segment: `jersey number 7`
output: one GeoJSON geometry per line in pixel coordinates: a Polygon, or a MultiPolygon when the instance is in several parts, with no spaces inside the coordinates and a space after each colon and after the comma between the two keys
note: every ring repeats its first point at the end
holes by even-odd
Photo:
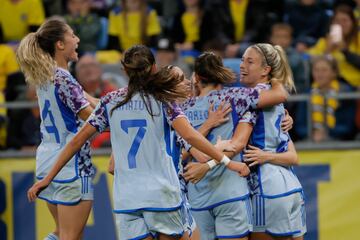
{"type": "Polygon", "coordinates": [[[138,128],[138,130],[136,136],[135,136],[130,148],[128,155],[128,160],[129,168],[131,169],[136,168],[136,155],[139,149],[140,145],[141,142],[144,137],[145,136],[147,123],[145,119],[134,119],[132,120],[123,120],[120,122],[121,126],[121,129],[125,131],[128,135],[128,129],[131,128],[138,128]]]}

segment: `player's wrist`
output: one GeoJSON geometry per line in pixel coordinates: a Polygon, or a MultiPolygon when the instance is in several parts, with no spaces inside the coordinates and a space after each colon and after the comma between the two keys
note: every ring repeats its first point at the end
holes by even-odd
{"type": "Polygon", "coordinates": [[[224,164],[226,166],[231,162],[230,158],[225,155],[224,154],[220,162],[220,163],[224,164]]]}
{"type": "Polygon", "coordinates": [[[207,165],[209,166],[210,170],[214,168],[217,164],[215,160],[212,159],[212,160],[206,162],[207,165]]]}
{"type": "Polygon", "coordinates": [[[212,124],[207,121],[205,121],[201,127],[201,131],[202,135],[207,135],[208,133],[214,126],[212,126],[212,124]]]}

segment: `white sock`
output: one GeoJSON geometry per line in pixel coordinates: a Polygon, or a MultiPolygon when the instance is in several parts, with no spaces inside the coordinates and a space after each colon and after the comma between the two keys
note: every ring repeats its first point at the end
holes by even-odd
{"type": "Polygon", "coordinates": [[[53,233],[49,233],[44,239],[45,240],[59,240],[59,237],[53,233]]]}

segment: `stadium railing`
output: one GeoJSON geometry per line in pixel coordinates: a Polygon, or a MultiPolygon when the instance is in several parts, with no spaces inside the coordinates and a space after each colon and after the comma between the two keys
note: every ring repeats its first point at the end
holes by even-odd
{"type": "MultiPolygon", "coordinates": [[[[360,140],[358,139],[353,140],[349,141],[337,141],[335,140],[318,143],[315,144],[311,139],[306,139],[308,140],[295,142],[297,150],[335,150],[356,149],[360,149],[360,140]]],[[[291,95],[288,100],[290,102],[297,102],[306,101],[307,105],[307,130],[308,136],[311,136],[312,126],[311,114],[308,112],[311,111],[311,101],[310,94],[299,94],[295,95],[291,95]]],[[[31,157],[35,157],[35,151],[23,150],[22,151],[9,149],[9,150],[0,151],[0,158],[10,158],[31,157]]],[[[0,108],[15,109],[19,109],[35,107],[37,106],[37,102],[21,102],[11,102],[0,104],[0,108]]],[[[353,92],[349,93],[340,93],[337,95],[332,97],[339,100],[343,100],[360,99],[360,92],[353,92]]],[[[110,155],[112,149],[108,148],[102,148],[91,151],[93,155],[110,155]]]]}

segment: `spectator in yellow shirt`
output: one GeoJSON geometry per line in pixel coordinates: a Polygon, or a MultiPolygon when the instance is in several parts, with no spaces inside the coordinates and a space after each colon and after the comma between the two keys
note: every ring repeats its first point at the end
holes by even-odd
{"type": "Polygon", "coordinates": [[[206,2],[202,24],[200,28],[200,40],[203,48],[209,41],[217,40],[215,41],[221,41],[227,45],[225,52],[225,56],[231,58],[236,57],[240,49],[240,43],[243,39],[245,34],[247,13],[250,0],[210,0],[206,2]]]}
{"type": "Polygon", "coordinates": [[[312,138],[315,142],[319,142],[333,138],[343,140],[350,139],[354,136],[355,130],[354,118],[355,114],[355,100],[337,100],[336,95],[341,92],[347,92],[351,91],[351,87],[347,84],[338,80],[337,75],[337,68],[335,60],[324,57],[318,57],[313,59],[312,68],[313,82],[311,90],[311,117],[313,125],[312,134],[312,138]]]}
{"type": "Polygon", "coordinates": [[[355,8],[354,9],[354,14],[357,21],[358,27],[358,31],[360,31],[360,0],[355,0],[356,4],[355,8]]]}
{"type": "Polygon", "coordinates": [[[191,50],[196,49],[200,51],[202,50],[199,42],[200,38],[200,28],[202,20],[203,12],[203,1],[199,0],[183,0],[184,5],[186,9],[184,11],[175,16],[173,25],[171,31],[171,36],[173,40],[174,40],[176,44],[176,48],[180,50],[191,50]]]}
{"type": "Polygon", "coordinates": [[[108,30],[109,38],[109,43],[108,48],[123,51],[135,44],[143,44],[152,47],[156,46],[157,40],[157,36],[161,33],[161,29],[156,11],[148,7],[146,0],[121,0],[121,7],[116,7],[110,12],[109,19],[109,26],[108,30]]]}
{"type": "MultiPolygon", "coordinates": [[[[15,56],[13,49],[5,44],[0,44],[0,104],[6,103],[5,102],[5,96],[6,84],[8,76],[18,71],[19,69],[15,56]]],[[[6,146],[6,126],[7,112],[6,108],[0,108],[0,148],[5,148],[6,146]]]]}
{"type": "Polygon", "coordinates": [[[360,87],[360,33],[358,30],[357,23],[352,9],[346,5],[340,5],[335,9],[332,21],[332,25],[336,24],[341,27],[339,37],[333,36],[338,34],[329,32],[326,37],[320,38],[314,47],[309,49],[308,53],[312,55],[317,55],[330,54],[334,58],[335,58],[338,64],[340,76],[344,78],[348,83],[354,87],[360,87]]]}
{"type": "Polygon", "coordinates": [[[43,6],[41,0],[0,0],[0,22],[3,35],[5,42],[18,42],[28,33],[34,31],[43,23],[45,18],[43,6]]]}

